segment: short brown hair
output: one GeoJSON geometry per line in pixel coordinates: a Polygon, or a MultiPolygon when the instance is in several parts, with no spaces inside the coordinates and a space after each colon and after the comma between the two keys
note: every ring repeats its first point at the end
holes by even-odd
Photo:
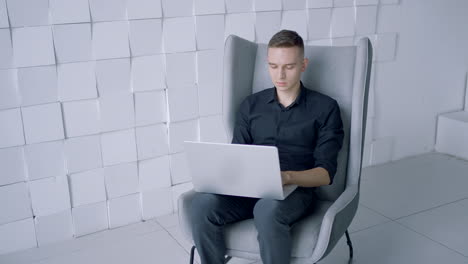
{"type": "Polygon", "coordinates": [[[297,32],[290,30],[282,30],[273,35],[268,44],[268,48],[272,48],[293,47],[299,47],[300,50],[303,55],[304,53],[304,43],[302,38],[297,32]]]}

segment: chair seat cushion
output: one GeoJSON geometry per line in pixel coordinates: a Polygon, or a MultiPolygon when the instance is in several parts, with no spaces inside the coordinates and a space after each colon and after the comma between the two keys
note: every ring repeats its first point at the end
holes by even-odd
{"type": "MultiPolygon", "coordinates": [[[[332,203],[328,201],[320,201],[317,205],[316,210],[312,213],[299,221],[293,225],[291,231],[293,240],[292,251],[292,257],[310,257],[316,244],[320,230],[321,224],[325,213],[332,203]]],[[[239,257],[245,256],[246,255],[241,253],[247,253],[249,255],[253,254],[257,255],[260,251],[257,239],[257,231],[254,225],[253,219],[243,220],[226,226],[225,230],[226,244],[229,252],[233,255],[239,257]]]]}

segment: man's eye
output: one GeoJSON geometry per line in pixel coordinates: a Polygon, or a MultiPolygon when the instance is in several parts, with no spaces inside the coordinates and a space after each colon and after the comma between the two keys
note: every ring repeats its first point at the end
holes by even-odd
{"type": "Polygon", "coordinates": [[[273,69],[276,69],[278,67],[275,65],[271,65],[269,66],[273,69]]]}
{"type": "Polygon", "coordinates": [[[288,65],[290,66],[285,67],[290,70],[294,68],[294,66],[292,65],[288,65]]]}

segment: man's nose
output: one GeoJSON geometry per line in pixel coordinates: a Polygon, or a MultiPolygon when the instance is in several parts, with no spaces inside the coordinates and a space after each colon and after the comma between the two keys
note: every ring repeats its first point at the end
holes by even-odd
{"type": "Polygon", "coordinates": [[[284,69],[280,69],[279,71],[279,75],[280,79],[284,79],[286,77],[285,70],[284,69]]]}

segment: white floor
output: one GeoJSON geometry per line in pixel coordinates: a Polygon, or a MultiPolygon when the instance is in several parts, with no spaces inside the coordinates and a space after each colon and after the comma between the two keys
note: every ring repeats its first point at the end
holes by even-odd
{"type": "MultiPolygon", "coordinates": [[[[447,263],[453,264],[468,263],[468,161],[437,153],[430,153],[364,169],[361,184],[361,201],[357,214],[349,230],[354,247],[355,254],[353,263],[386,264],[422,263],[426,264],[447,263]]],[[[166,263],[177,264],[188,263],[190,245],[181,235],[175,215],[169,215],[152,220],[116,229],[104,231],[62,243],[1,256],[0,263],[17,264],[21,263],[36,264],[78,264],[105,263],[120,264],[129,263],[147,264],[166,263]]],[[[343,238],[328,257],[319,262],[329,264],[348,263],[348,248],[343,238]]],[[[249,260],[232,259],[229,264],[253,263],[249,260]]]]}

